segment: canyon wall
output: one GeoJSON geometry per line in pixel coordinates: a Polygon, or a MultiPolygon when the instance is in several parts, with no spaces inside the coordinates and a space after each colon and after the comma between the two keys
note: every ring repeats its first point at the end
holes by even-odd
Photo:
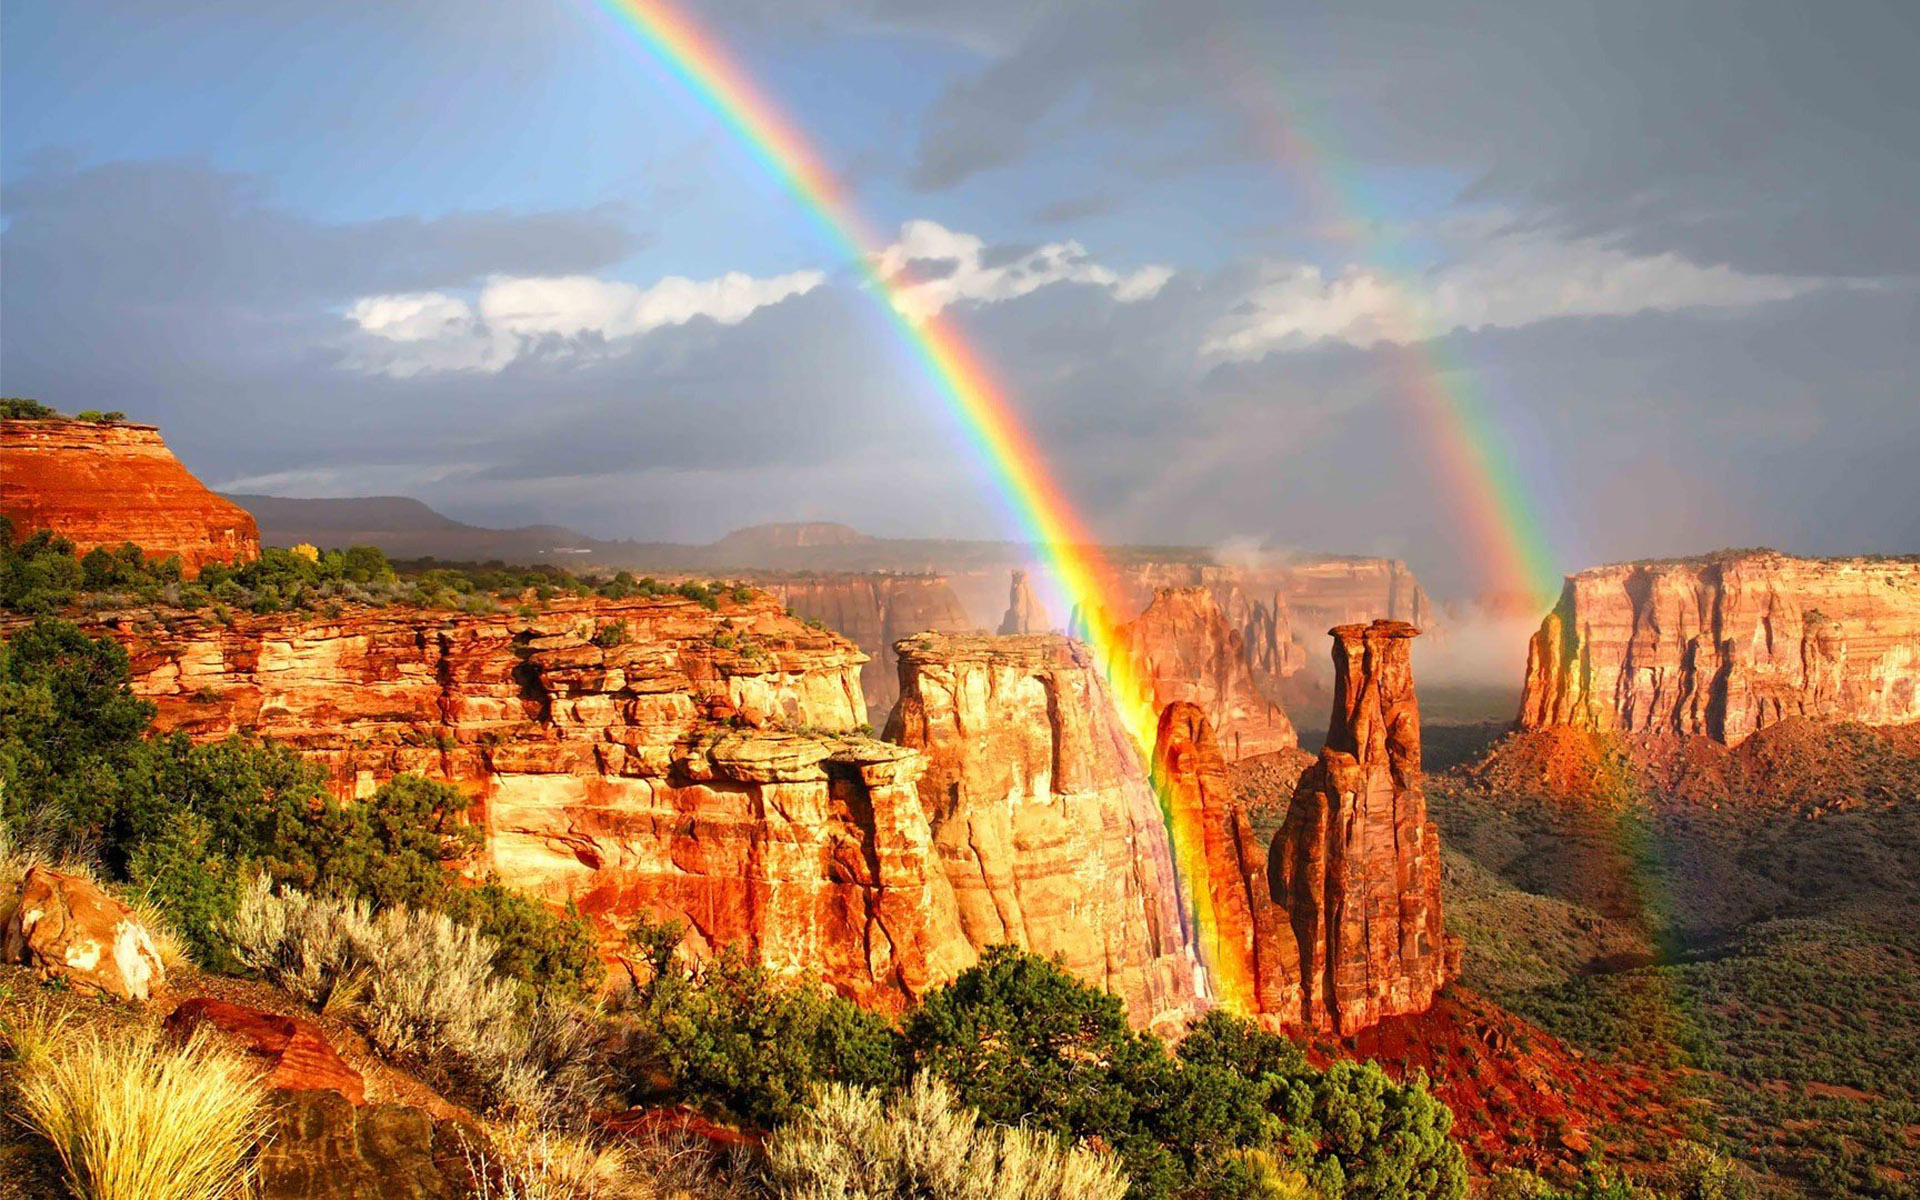
{"type": "Polygon", "coordinates": [[[140,545],[152,559],[179,555],[189,576],[211,561],[231,562],[259,556],[259,534],[251,515],[210,491],[172,455],[153,426],[68,420],[0,420],[0,513],[11,522],[17,539],[45,527],[72,541],[81,554],[96,546],[117,547],[130,541],[140,545]]]}
{"type": "Polygon", "coordinates": [[[899,695],[899,671],[894,649],[896,642],[918,632],[963,632],[975,627],[946,579],[936,575],[847,574],[761,582],[803,619],[816,621],[854,641],[869,657],[860,677],[873,726],[883,726],[899,695]]]}
{"type": "Polygon", "coordinates": [[[1519,724],[1526,728],[1565,726],[1598,732],[1671,733],[1706,736],[1730,745],[1789,716],[1831,718],[1880,725],[1920,722],[1920,561],[1864,558],[1813,560],[1754,550],[1676,562],[1630,563],[1592,569],[1569,577],[1557,605],[1531,640],[1519,724]]]}
{"type": "Polygon", "coordinates": [[[1256,687],[1241,632],[1230,624],[1209,590],[1203,587],[1170,587],[1160,589],[1142,614],[1116,631],[1116,641],[1131,658],[1131,676],[1150,693],[1151,712],[1162,713],[1173,703],[1193,704],[1206,715],[1211,734],[1228,760],[1237,760],[1296,747],[1298,735],[1284,711],[1256,687]]]}
{"type": "Polygon", "coordinates": [[[243,731],[285,742],[325,766],[341,796],[364,796],[397,772],[412,771],[464,786],[487,836],[481,869],[558,903],[572,900],[598,924],[608,956],[618,957],[624,932],[640,916],[683,919],[696,952],[734,943],[773,969],[819,975],[845,994],[880,1007],[897,1007],[973,962],[974,950],[962,935],[915,782],[925,760],[919,754],[851,733],[867,716],[858,676],[866,657],[837,635],[808,628],[764,595],[711,612],[685,599],[558,602],[536,616],[355,609],[334,618],[308,613],[236,618],[227,625],[193,614],[109,618],[132,654],[137,690],[159,704],[158,725],[208,739],[243,731]]]}
{"type": "Polygon", "coordinates": [[[1269,875],[1274,901],[1286,910],[1297,952],[1299,1024],[1345,1036],[1389,1016],[1425,1011],[1458,966],[1442,926],[1438,833],[1427,817],[1421,774],[1419,713],[1411,674],[1410,641],[1419,631],[1405,622],[1379,621],[1335,627],[1334,704],[1327,744],[1300,780],[1283,826],[1271,846],[1269,875]]]}
{"type": "Polygon", "coordinates": [[[1061,959],[1072,972],[1122,997],[1137,1025],[1176,1027],[1196,1011],[1198,985],[1167,832],[1138,751],[1122,726],[1086,647],[1058,635],[989,637],[928,635],[906,640],[899,646],[902,696],[888,729],[889,740],[924,753],[928,765],[918,781],[922,804],[933,824],[933,847],[952,889],[961,928],[973,946],[1009,943],[1061,959]]]}

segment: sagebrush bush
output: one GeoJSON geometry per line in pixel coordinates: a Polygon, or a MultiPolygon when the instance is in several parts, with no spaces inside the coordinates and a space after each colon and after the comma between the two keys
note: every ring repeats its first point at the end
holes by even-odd
{"type": "Polygon", "coordinates": [[[219,1200],[246,1195],[251,1187],[251,1155],[265,1132],[264,1093],[254,1067],[202,1037],[177,1046],[164,1043],[152,1032],[141,1032],[110,1039],[90,1037],[56,1047],[15,1079],[19,1119],[54,1144],[70,1188],[84,1200],[219,1200]]]}
{"type": "Polygon", "coordinates": [[[884,1100],[878,1092],[830,1084],[821,1088],[813,1105],[794,1121],[776,1131],[766,1146],[768,1182],[774,1194],[786,1200],[1056,1200],[1123,1200],[1129,1183],[1113,1156],[1026,1128],[984,1124],[976,1113],[958,1104],[949,1085],[923,1071],[905,1089],[884,1100]]]}
{"type": "Polygon", "coordinates": [[[381,1054],[433,1069],[489,1106],[551,1120],[579,1121],[605,1092],[605,1076],[591,1022],[570,1008],[539,1002],[495,968],[496,947],[483,935],[443,914],[397,905],[375,912],[366,901],[312,897],[293,889],[276,890],[261,876],[246,891],[225,931],[236,960],[317,1008],[349,1009],[381,1054]]]}

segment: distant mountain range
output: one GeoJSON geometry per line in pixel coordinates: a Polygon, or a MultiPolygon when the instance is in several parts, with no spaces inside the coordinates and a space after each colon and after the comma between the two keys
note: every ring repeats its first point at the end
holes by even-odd
{"type": "MultiPolygon", "coordinates": [[[[1026,544],[997,541],[879,538],[837,522],[799,522],[758,525],[737,530],[710,544],[595,539],[565,526],[537,525],[498,529],[459,522],[412,498],[394,496],[327,499],[301,499],[230,493],[227,498],[251,512],[260,526],[262,544],[283,547],[305,542],[324,547],[360,544],[376,546],[393,557],[602,567],[665,572],[721,571],[946,573],[997,568],[1029,561],[1035,554],[1026,544]]],[[[1210,562],[1211,551],[1198,547],[1122,547],[1106,551],[1114,561],[1210,562]]]]}

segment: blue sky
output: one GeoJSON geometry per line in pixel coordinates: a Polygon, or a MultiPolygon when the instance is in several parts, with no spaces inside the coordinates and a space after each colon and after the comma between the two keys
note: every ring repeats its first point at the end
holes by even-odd
{"type": "MultiPolygon", "coordinates": [[[[1565,565],[1761,542],[1807,552],[1920,550],[1920,391],[1917,386],[1920,19],[1910,4],[1860,2],[1823,14],[1772,1],[1310,5],[1229,0],[947,5],[911,0],[713,0],[692,7],[818,144],[870,218],[933,283],[915,302],[948,310],[998,369],[1093,526],[1114,539],[1268,544],[1402,554],[1446,592],[1482,585],[1443,482],[1377,349],[1437,337],[1490,405],[1565,565]],[[1304,131],[1341,175],[1334,207],[1258,136],[1275,119],[1304,131]],[[1357,242],[1328,222],[1365,223],[1357,242]]],[[[783,191],[596,6],[584,0],[353,0],[333,5],[14,0],[1,15],[0,387],[71,407],[103,404],[160,422],[186,461],[214,484],[298,494],[410,493],[472,521],[570,523],[599,535],[703,539],[748,521],[826,517],[885,532],[996,536],[1009,531],[885,324],[783,191]]]]}

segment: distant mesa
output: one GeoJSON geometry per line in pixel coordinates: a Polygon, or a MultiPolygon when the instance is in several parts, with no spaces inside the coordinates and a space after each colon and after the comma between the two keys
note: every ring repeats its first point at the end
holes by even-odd
{"type": "Polygon", "coordinates": [[[828,522],[795,522],[755,525],[732,531],[713,544],[713,550],[724,555],[750,555],[758,552],[874,544],[879,539],[844,524],[828,522]]]}
{"type": "Polygon", "coordinates": [[[16,539],[46,528],[73,542],[78,553],[135,542],[154,560],[178,555],[187,576],[195,575],[206,564],[258,558],[260,543],[258,527],[249,512],[210,491],[175,458],[154,426],[90,417],[86,418],[0,417],[0,513],[10,522],[16,539]]]}
{"type": "Polygon", "coordinates": [[[1569,577],[1558,603],[1531,639],[1519,723],[1525,730],[1564,727],[1601,733],[1696,735],[1734,746],[1759,730],[1794,716],[1892,726],[1920,721],[1920,559],[1858,558],[1810,559],[1750,549],[1681,560],[1633,562],[1590,569],[1569,577]]]}

